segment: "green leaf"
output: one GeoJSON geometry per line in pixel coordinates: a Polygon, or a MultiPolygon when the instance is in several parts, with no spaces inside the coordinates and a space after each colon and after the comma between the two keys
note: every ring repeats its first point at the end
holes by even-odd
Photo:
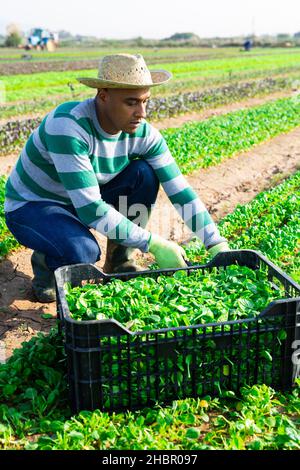
{"type": "Polygon", "coordinates": [[[186,438],[191,439],[198,439],[200,436],[200,430],[198,428],[190,427],[192,428],[188,428],[186,432],[186,438]]]}
{"type": "Polygon", "coordinates": [[[69,433],[68,434],[69,437],[74,439],[79,440],[84,439],[84,435],[82,433],[75,430],[74,430],[69,433]]]}
{"type": "Polygon", "coordinates": [[[33,388],[27,388],[24,394],[24,397],[27,398],[28,398],[32,400],[36,399],[38,394],[37,395],[37,390],[33,388]]]}
{"type": "Polygon", "coordinates": [[[13,395],[17,388],[17,386],[12,384],[8,384],[3,387],[3,391],[4,395],[9,396],[9,395],[13,395]]]}
{"type": "Polygon", "coordinates": [[[262,351],[261,350],[260,356],[264,358],[270,362],[274,361],[273,360],[273,359],[270,353],[266,350],[262,351]]]}
{"type": "Polygon", "coordinates": [[[287,338],[287,334],[286,330],[280,330],[277,335],[277,337],[281,340],[285,340],[287,338]]]}
{"type": "Polygon", "coordinates": [[[181,305],[175,305],[175,307],[178,311],[183,312],[185,312],[189,310],[189,308],[185,306],[181,305]]]}

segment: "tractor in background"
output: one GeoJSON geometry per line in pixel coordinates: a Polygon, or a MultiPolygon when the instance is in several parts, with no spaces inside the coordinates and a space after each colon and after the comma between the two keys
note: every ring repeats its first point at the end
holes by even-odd
{"type": "Polygon", "coordinates": [[[48,30],[40,28],[36,28],[31,31],[29,36],[27,38],[27,42],[25,46],[25,50],[41,50],[54,51],[58,45],[58,34],[53,33],[48,30]]]}

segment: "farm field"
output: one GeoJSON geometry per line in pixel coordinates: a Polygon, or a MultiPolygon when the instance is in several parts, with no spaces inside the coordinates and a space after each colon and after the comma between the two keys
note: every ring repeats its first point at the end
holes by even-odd
{"type": "MultiPolygon", "coordinates": [[[[139,50],[154,68],[164,68],[173,72],[174,78],[170,85],[156,90],[149,105],[149,119],[163,134],[174,157],[188,180],[201,197],[232,249],[253,249],[261,252],[299,283],[300,279],[299,249],[300,245],[299,219],[300,215],[300,150],[298,145],[300,134],[300,100],[297,83],[300,78],[300,53],[298,49],[253,50],[249,56],[237,49],[209,50],[191,48],[159,51],[139,50]]],[[[0,341],[4,342],[9,360],[0,367],[0,449],[251,449],[299,449],[300,408],[299,381],[292,392],[280,393],[263,384],[242,388],[240,396],[233,393],[218,397],[202,396],[178,401],[169,406],[113,415],[97,411],[71,416],[66,393],[65,360],[61,344],[55,329],[55,305],[35,303],[30,290],[30,250],[19,246],[6,228],[3,213],[0,208],[0,341]]],[[[96,68],[77,69],[77,62],[83,60],[96,61],[100,54],[114,52],[62,50],[50,55],[33,53],[29,66],[41,66],[42,72],[20,74],[15,67],[10,75],[0,75],[0,80],[6,89],[6,102],[0,108],[0,201],[3,208],[5,181],[22,145],[46,112],[64,100],[80,100],[92,96],[74,81],[75,76],[96,74],[96,68]],[[61,60],[68,63],[68,71],[59,70],[61,60]],[[48,64],[51,71],[44,72],[48,64]]],[[[191,239],[174,213],[171,232],[163,235],[184,243],[190,261],[203,263],[209,260],[201,245],[191,239]]],[[[0,54],[0,72],[8,65],[21,67],[18,53],[3,49],[0,54]]],[[[149,228],[156,231],[162,227],[155,221],[161,220],[160,212],[168,202],[161,190],[149,228]]],[[[147,266],[151,260],[150,256],[136,254],[140,266],[147,266]]],[[[98,264],[101,269],[105,252],[105,238],[98,236],[103,256],[98,264]]],[[[155,315],[155,328],[159,328],[160,320],[155,315]]]]}
{"type": "MultiPolygon", "coordinates": [[[[145,47],[133,48],[123,47],[112,48],[82,47],[65,47],[52,52],[32,50],[28,53],[22,50],[13,50],[10,48],[1,48],[0,64],[11,65],[16,65],[22,73],[30,63],[36,63],[41,67],[50,68],[56,64],[61,64],[61,61],[73,62],[72,67],[76,67],[78,62],[82,61],[91,60],[97,62],[101,56],[120,52],[124,52],[133,54],[140,53],[147,59],[147,63],[153,63],[165,61],[179,61],[198,58],[199,59],[211,59],[240,56],[244,52],[234,47],[211,48],[191,47],[182,47],[178,48],[164,47],[157,48],[145,47]]],[[[259,49],[251,51],[251,55],[259,56],[272,54],[276,55],[290,52],[295,53],[295,48],[289,51],[285,48],[259,48],[259,49]]],[[[3,67],[3,73],[1,68],[1,73],[5,74],[5,67],[3,67]]],[[[12,74],[13,70],[8,70],[8,74],[12,74]]]]}
{"type": "MultiPolygon", "coordinates": [[[[191,60],[178,62],[154,63],[151,68],[164,68],[173,73],[174,77],[170,84],[152,90],[152,96],[169,96],[181,92],[205,89],[222,84],[235,84],[240,81],[246,82],[253,79],[270,78],[284,78],[288,75],[295,82],[299,76],[300,58],[298,50],[285,52],[264,51],[261,55],[246,56],[242,53],[233,57],[223,54],[222,58],[215,58],[210,50],[211,58],[204,60],[191,60]]],[[[95,68],[90,70],[77,70],[51,71],[39,73],[24,73],[24,68],[21,75],[0,75],[1,84],[5,89],[6,102],[2,109],[3,117],[31,113],[38,106],[38,111],[47,111],[56,103],[62,100],[72,100],[76,98],[82,99],[91,96],[91,91],[87,89],[76,81],[77,76],[88,76],[92,73],[96,75],[96,63],[95,68]],[[20,88],[20,79],[23,84],[20,88]]]]}

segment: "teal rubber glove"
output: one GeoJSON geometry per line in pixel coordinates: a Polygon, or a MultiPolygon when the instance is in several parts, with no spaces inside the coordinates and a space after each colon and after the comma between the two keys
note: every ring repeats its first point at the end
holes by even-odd
{"type": "Polygon", "coordinates": [[[219,253],[225,251],[230,251],[230,250],[229,246],[227,242],[222,242],[218,244],[211,247],[208,251],[212,257],[214,257],[219,253]]]}
{"type": "Polygon", "coordinates": [[[187,266],[183,258],[186,256],[184,249],[175,243],[167,240],[155,234],[151,234],[149,242],[149,252],[153,254],[158,265],[160,269],[188,267],[187,266]]]}

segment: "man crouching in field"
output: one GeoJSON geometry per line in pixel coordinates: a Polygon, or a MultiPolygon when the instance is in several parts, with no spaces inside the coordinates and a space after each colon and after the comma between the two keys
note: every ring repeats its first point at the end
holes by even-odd
{"type": "Polygon", "coordinates": [[[110,273],[139,270],[131,256],[134,249],[152,253],[159,268],[185,267],[184,250],[179,245],[149,231],[145,228],[157,196],[160,183],[187,225],[202,241],[212,256],[229,248],[201,201],[182,175],[159,131],[146,121],[146,106],[152,87],[165,83],[172,77],[169,72],[163,70],[149,71],[141,55],[118,54],[105,56],[100,62],[97,78],[78,78],[80,82],[97,90],[96,97],[80,102],[67,102],[59,106],[46,116],[39,127],[31,134],[7,182],[5,204],[6,224],[20,243],[34,250],[31,259],[34,276],[32,285],[35,296],[40,302],[50,302],[55,300],[54,270],[61,266],[79,263],[95,263],[100,259],[101,253],[98,243],[89,228],[95,229],[107,237],[107,253],[103,271],[110,273]]]}

